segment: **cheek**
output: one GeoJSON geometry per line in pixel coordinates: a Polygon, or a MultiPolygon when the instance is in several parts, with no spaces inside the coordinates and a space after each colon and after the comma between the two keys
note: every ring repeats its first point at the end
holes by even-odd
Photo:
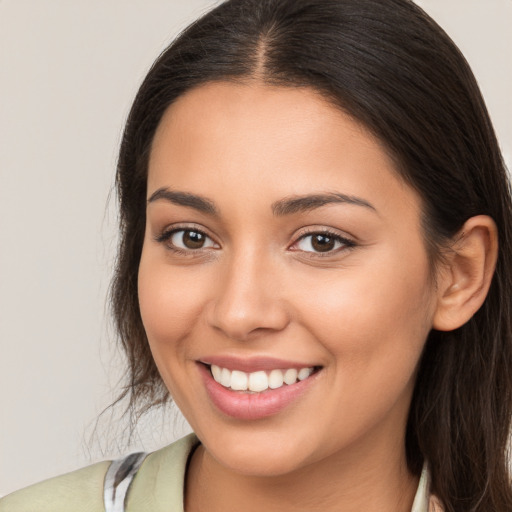
{"type": "Polygon", "coordinates": [[[405,422],[415,380],[416,370],[429,329],[429,300],[424,287],[427,281],[427,274],[414,276],[388,265],[386,273],[372,273],[340,279],[336,287],[334,283],[325,287],[322,296],[303,303],[309,311],[309,329],[329,353],[331,363],[327,366],[326,371],[332,393],[330,398],[332,415],[330,421],[341,429],[346,428],[347,435],[356,438],[360,432],[368,430],[388,417],[396,420],[393,429],[405,422]],[[338,414],[339,410],[350,411],[349,416],[338,414]]]}
{"type": "Polygon", "coordinates": [[[160,374],[175,403],[189,418],[191,414],[189,407],[196,388],[187,378],[188,356],[187,347],[194,331],[200,324],[200,317],[207,291],[203,285],[209,281],[200,276],[195,270],[193,274],[190,267],[172,267],[163,262],[161,256],[153,252],[143,250],[139,269],[138,284],[139,303],[141,316],[153,357],[160,374]],[[179,385],[184,382],[189,384],[185,387],[179,385]]]}
{"type": "Polygon", "coordinates": [[[303,293],[300,297],[303,314],[301,321],[328,350],[338,371],[336,378],[350,378],[361,382],[362,387],[380,380],[402,379],[402,383],[409,380],[416,366],[432,323],[433,307],[431,288],[429,281],[428,263],[422,252],[400,258],[391,251],[384,251],[362,268],[356,264],[351,268],[342,269],[335,278],[326,277],[320,282],[306,282],[299,286],[301,290],[318,290],[315,294],[303,293]]]}
{"type": "Polygon", "coordinates": [[[203,280],[199,274],[190,267],[172,268],[164,263],[148,251],[143,251],[139,270],[138,283],[139,302],[142,320],[153,352],[156,359],[160,350],[169,350],[176,351],[180,349],[182,342],[197,323],[205,297],[204,283],[208,280],[203,280]]]}

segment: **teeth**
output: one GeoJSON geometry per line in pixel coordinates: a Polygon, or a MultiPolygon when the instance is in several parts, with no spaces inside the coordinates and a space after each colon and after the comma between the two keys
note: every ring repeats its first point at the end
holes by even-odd
{"type": "Polygon", "coordinates": [[[222,372],[221,368],[215,365],[212,365],[211,367],[211,371],[213,376],[215,380],[216,381],[220,383],[221,379],[221,376],[222,372]]]}
{"type": "Polygon", "coordinates": [[[238,391],[244,391],[261,392],[269,389],[277,389],[283,386],[284,384],[289,385],[295,384],[298,380],[301,381],[309,377],[313,373],[314,367],[306,367],[298,369],[290,369],[284,370],[274,369],[268,373],[264,371],[259,371],[248,373],[237,370],[232,371],[215,365],[211,365],[211,372],[215,381],[227,388],[238,391]]]}
{"type": "Polygon", "coordinates": [[[231,378],[230,385],[231,389],[236,390],[248,390],[248,377],[246,373],[239,371],[231,371],[231,378]]]}
{"type": "Polygon", "coordinates": [[[272,370],[269,375],[268,380],[268,386],[272,389],[276,389],[282,386],[283,386],[284,380],[283,372],[280,370],[272,370]]]}
{"type": "Polygon", "coordinates": [[[298,374],[298,378],[300,381],[304,380],[310,376],[313,370],[312,368],[303,368],[299,370],[298,374]]]}
{"type": "Polygon", "coordinates": [[[223,368],[221,371],[220,382],[223,386],[228,387],[230,387],[231,383],[231,372],[227,369],[223,368]]]}
{"type": "Polygon", "coordinates": [[[284,382],[288,385],[294,384],[297,380],[298,372],[296,369],[287,369],[284,375],[284,382]]]}
{"type": "Polygon", "coordinates": [[[258,371],[249,374],[249,381],[248,388],[250,391],[259,392],[266,390],[268,387],[268,378],[267,374],[263,371],[258,371]]]}

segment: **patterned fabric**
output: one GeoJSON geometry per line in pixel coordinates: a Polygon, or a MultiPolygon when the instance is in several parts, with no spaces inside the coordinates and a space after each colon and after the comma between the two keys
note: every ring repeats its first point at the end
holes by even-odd
{"type": "MultiPolygon", "coordinates": [[[[169,445],[148,455],[136,454],[114,462],[104,461],[45,481],[20,490],[0,499],[0,512],[115,512],[119,511],[130,512],[184,512],[184,493],[187,462],[199,443],[198,438],[192,433],[169,445]]],[[[419,483],[411,512],[443,512],[442,504],[430,492],[428,469],[425,464],[419,483]]]]}
{"type": "Polygon", "coordinates": [[[130,486],[138,470],[147,456],[145,452],[134,453],[112,462],[105,476],[104,491],[104,496],[105,512],[124,512],[126,500],[130,486]]]}
{"type": "MultiPolygon", "coordinates": [[[[128,493],[132,482],[145,459],[147,454],[142,452],[132,454],[116,460],[112,462],[105,476],[104,495],[105,512],[125,512],[128,493]]],[[[414,502],[412,507],[411,512],[443,512],[444,509],[438,499],[433,495],[429,493],[430,477],[427,464],[425,463],[421,476],[414,502]]],[[[179,502],[183,502],[182,493],[179,497],[179,502]]]]}

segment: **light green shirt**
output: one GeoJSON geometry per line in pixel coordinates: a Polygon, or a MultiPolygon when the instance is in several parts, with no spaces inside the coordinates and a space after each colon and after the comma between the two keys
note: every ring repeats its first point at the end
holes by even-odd
{"type": "MultiPolygon", "coordinates": [[[[104,512],[103,496],[104,478],[110,462],[106,461],[36,484],[11,494],[0,500],[0,512],[104,512]]],[[[183,512],[183,494],[186,465],[190,453],[199,442],[193,433],[170,445],[149,455],[145,460],[132,483],[128,496],[126,512],[183,512]]],[[[429,512],[428,471],[424,467],[411,512],[429,512]]],[[[430,499],[431,507],[436,504],[430,499]]]]}

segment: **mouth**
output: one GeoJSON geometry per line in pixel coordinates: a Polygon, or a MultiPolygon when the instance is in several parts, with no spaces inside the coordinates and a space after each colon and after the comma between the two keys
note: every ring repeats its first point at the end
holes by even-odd
{"type": "Polygon", "coordinates": [[[232,364],[226,362],[223,366],[210,362],[198,361],[198,367],[210,402],[216,410],[226,416],[239,420],[257,420],[266,418],[280,413],[296,402],[313,387],[322,373],[323,366],[302,366],[262,369],[260,365],[246,365],[244,370],[238,369],[245,364],[232,364]]]}
{"type": "Polygon", "coordinates": [[[275,390],[285,386],[290,386],[307,379],[313,374],[319,371],[321,367],[316,366],[284,369],[275,369],[268,371],[261,370],[253,372],[247,372],[240,370],[232,370],[212,364],[213,365],[207,365],[214,380],[222,386],[233,391],[241,391],[251,393],[261,393],[269,390],[275,390]]]}

